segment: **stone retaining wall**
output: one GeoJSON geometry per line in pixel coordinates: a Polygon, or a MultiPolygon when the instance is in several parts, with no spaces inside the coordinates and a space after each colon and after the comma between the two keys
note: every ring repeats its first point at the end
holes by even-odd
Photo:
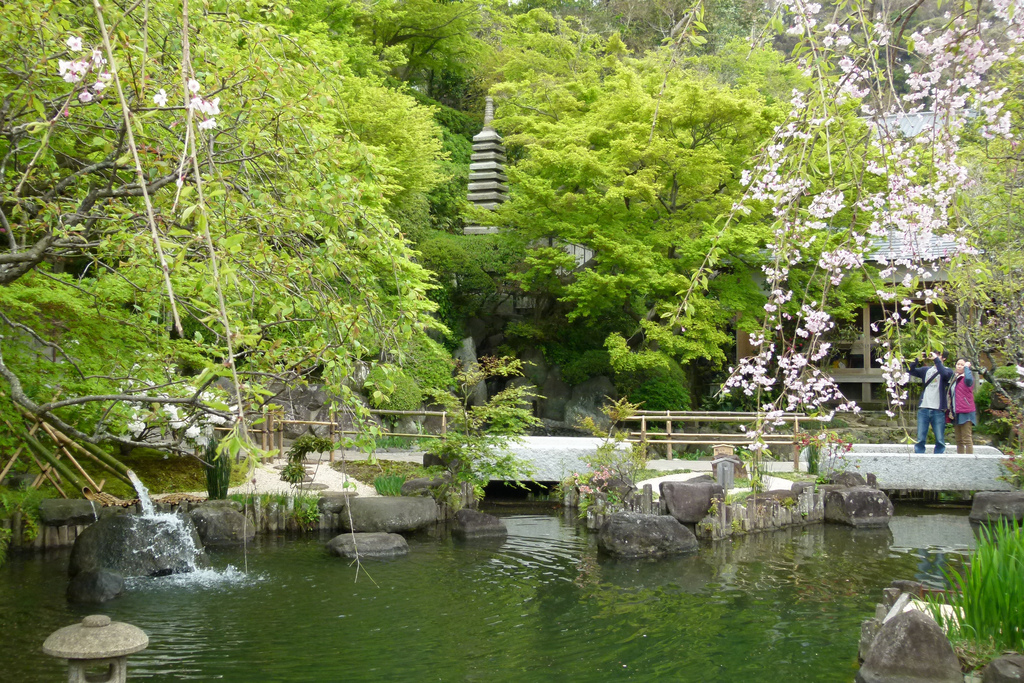
{"type": "MultiPolygon", "coordinates": [[[[294,534],[344,531],[347,526],[347,516],[345,512],[321,511],[319,518],[311,527],[304,528],[293,513],[292,505],[274,505],[255,511],[251,506],[244,511],[249,522],[254,525],[256,534],[294,534]]],[[[62,523],[48,524],[44,521],[37,521],[38,531],[34,539],[27,542],[24,538],[25,525],[22,513],[18,512],[6,519],[0,519],[0,528],[12,530],[11,547],[29,550],[70,547],[89,524],[66,524],[62,523]]],[[[200,505],[185,501],[173,505],[156,503],[156,512],[174,512],[185,514],[200,505]]],[[[112,514],[141,514],[140,506],[135,505],[125,508],[100,508],[100,516],[112,514]]],[[[451,516],[446,507],[441,507],[440,520],[451,516]]],[[[230,506],[242,513],[241,503],[230,506]]]]}
{"type": "Polygon", "coordinates": [[[24,527],[22,513],[16,512],[10,519],[0,519],[0,528],[11,530],[12,534],[10,544],[12,548],[39,549],[70,547],[88,524],[51,526],[39,523],[39,531],[32,541],[24,541],[24,527]]]}
{"type": "Polygon", "coordinates": [[[736,534],[743,534],[788,528],[824,522],[824,495],[808,489],[793,498],[794,504],[790,505],[776,498],[765,496],[753,496],[742,502],[715,505],[703,520],[696,525],[695,532],[698,538],[710,540],[721,540],[736,534]]]}

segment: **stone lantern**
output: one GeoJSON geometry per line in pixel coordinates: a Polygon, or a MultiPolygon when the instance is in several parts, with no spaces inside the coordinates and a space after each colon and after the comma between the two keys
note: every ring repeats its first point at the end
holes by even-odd
{"type": "Polygon", "coordinates": [[[140,628],[121,622],[112,622],[107,615],[92,615],[84,618],[81,623],[62,628],[50,635],[43,644],[43,651],[48,655],[68,660],[68,683],[122,683],[126,681],[127,656],[147,648],[149,638],[140,628]],[[87,668],[92,669],[105,666],[107,671],[98,673],[87,673],[87,668]]]}

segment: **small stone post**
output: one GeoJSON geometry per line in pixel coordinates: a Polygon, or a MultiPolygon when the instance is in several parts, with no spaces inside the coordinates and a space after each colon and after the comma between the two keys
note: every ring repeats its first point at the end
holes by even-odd
{"type": "Polygon", "coordinates": [[[43,644],[43,652],[51,656],[68,660],[68,683],[124,683],[127,678],[127,656],[148,647],[148,637],[140,628],[121,622],[112,622],[107,615],[91,615],[84,618],[81,623],[62,628],[50,635],[43,644]],[[88,673],[87,668],[104,667],[108,668],[103,674],[88,673]]]}
{"type": "Polygon", "coordinates": [[[731,458],[721,458],[714,461],[717,466],[716,471],[716,477],[717,483],[721,485],[726,492],[734,487],[734,464],[731,458]]]}

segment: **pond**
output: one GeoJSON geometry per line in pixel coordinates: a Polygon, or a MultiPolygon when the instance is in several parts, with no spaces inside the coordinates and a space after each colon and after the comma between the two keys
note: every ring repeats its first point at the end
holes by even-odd
{"type": "Polygon", "coordinates": [[[368,562],[360,569],[325,553],[322,539],[264,538],[248,549],[211,554],[216,570],[199,576],[136,580],[124,596],[99,608],[69,606],[64,598],[68,552],[13,556],[0,571],[0,680],[37,682],[63,680],[63,663],[41,654],[40,647],[48,633],[98,611],[147,631],[151,647],[129,659],[129,680],[172,681],[567,681],[853,681],[860,622],[872,614],[884,588],[894,578],[913,578],[941,586],[941,567],[960,562],[974,542],[966,514],[900,508],[890,529],[867,531],[829,525],[767,533],[701,547],[695,556],[659,561],[615,561],[598,556],[593,536],[557,515],[506,515],[510,535],[503,545],[479,546],[425,536],[410,538],[410,555],[396,561],[368,562]]]}

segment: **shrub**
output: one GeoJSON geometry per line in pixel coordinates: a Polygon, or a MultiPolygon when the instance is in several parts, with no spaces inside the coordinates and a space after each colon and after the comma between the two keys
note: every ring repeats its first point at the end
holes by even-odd
{"type": "Polygon", "coordinates": [[[685,386],[672,377],[656,377],[646,381],[629,394],[630,401],[640,405],[642,410],[688,410],[690,406],[690,395],[685,386]]]}
{"type": "Polygon", "coordinates": [[[983,414],[990,408],[991,404],[993,389],[993,385],[989,382],[984,382],[978,381],[975,393],[975,403],[979,416],[983,414]]]}
{"type": "Polygon", "coordinates": [[[405,374],[411,378],[422,392],[428,390],[439,390],[446,391],[452,388],[453,382],[454,361],[451,356],[442,345],[425,335],[421,335],[414,339],[408,355],[404,360],[403,369],[405,374]]]}
{"type": "Polygon", "coordinates": [[[982,528],[977,547],[971,556],[969,564],[962,570],[948,570],[944,572],[951,589],[947,599],[950,609],[943,611],[941,602],[934,598],[929,600],[930,611],[938,623],[954,638],[971,641],[981,649],[1024,651],[1024,587],[1024,528],[1005,523],[982,528]]]}
{"type": "Polygon", "coordinates": [[[604,350],[587,350],[572,357],[561,366],[561,378],[567,383],[574,386],[584,382],[594,376],[611,374],[612,370],[608,352],[604,350]]]}
{"type": "Polygon", "coordinates": [[[423,396],[421,389],[411,377],[399,368],[392,366],[383,366],[377,365],[369,373],[364,387],[370,390],[368,399],[371,406],[378,409],[408,411],[416,410],[420,408],[423,396]]]}
{"type": "Polygon", "coordinates": [[[1004,473],[997,478],[1010,484],[1016,489],[1020,490],[1024,488],[1024,456],[1016,454],[1011,454],[1008,458],[1001,461],[1000,466],[1004,473]]]}

